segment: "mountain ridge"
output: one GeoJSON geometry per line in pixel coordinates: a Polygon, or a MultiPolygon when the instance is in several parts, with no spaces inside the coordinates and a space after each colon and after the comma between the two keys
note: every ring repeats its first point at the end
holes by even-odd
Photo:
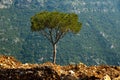
{"type": "Polygon", "coordinates": [[[96,65],[101,64],[120,65],[120,58],[119,60],[120,52],[120,40],[119,42],[120,37],[117,35],[120,33],[119,28],[120,21],[119,16],[120,18],[119,11],[119,0],[114,1],[112,0],[107,0],[97,1],[91,0],[93,1],[85,0],[73,0],[75,1],[69,0],[71,1],[63,0],[58,0],[53,1],[43,0],[13,0],[1,0],[0,2],[0,6],[2,5],[7,6],[8,4],[8,7],[0,8],[0,53],[2,54],[15,56],[18,59],[23,62],[34,62],[32,63],[41,62],[39,63],[45,62],[49,60],[51,61],[52,54],[49,42],[42,37],[42,36],[37,33],[35,33],[31,32],[30,27],[30,17],[39,12],[42,11],[46,10],[51,11],[72,12],[78,14],[80,20],[83,24],[83,27],[79,34],[75,35],[70,34],[65,37],[59,41],[57,50],[58,48],[57,58],[57,62],[61,64],[62,63],[67,64],[72,62],[79,63],[78,61],[81,61],[89,65],[94,64],[96,65]],[[8,3],[11,2],[10,4],[8,3]]]}

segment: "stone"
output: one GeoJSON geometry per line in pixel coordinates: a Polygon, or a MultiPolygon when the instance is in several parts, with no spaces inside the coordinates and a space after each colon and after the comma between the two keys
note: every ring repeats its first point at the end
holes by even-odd
{"type": "Polygon", "coordinates": [[[67,75],[61,80],[79,80],[77,78],[71,75],[67,75]]]}
{"type": "Polygon", "coordinates": [[[43,64],[35,64],[27,63],[23,64],[14,58],[15,57],[9,56],[2,56],[4,55],[0,56],[0,80],[22,80],[20,79],[25,80],[120,80],[120,66],[113,66],[105,65],[93,66],[95,65],[91,66],[86,66],[86,65],[82,63],[73,65],[69,65],[63,66],[51,63],[52,62],[48,62],[43,64]]]}
{"type": "Polygon", "coordinates": [[[75,75],[75,72],[73,70],[69,70],[69,74],[74,75],[75,75]]]}
{"type": "Polygon", "coordinates": [[[119,77],[112,79],[115,80],[120,80],[120,75],[119,77]]]}
{"type": "Polygon", "coordinates": [[[110,76],[108,75],[107,75],[103,77],[103,80],[111,80],[110,76]]]}

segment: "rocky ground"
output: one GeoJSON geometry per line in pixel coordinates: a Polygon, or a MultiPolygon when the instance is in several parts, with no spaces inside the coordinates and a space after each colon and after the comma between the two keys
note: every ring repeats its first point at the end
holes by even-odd
{"type": "Polygon", "coordinates": [[[86,66],[86,65],[82,63],[74,65],[70,64],[71,65],[62,66],[50,63],[51,62],[47,62],[43,64],[31,64],[29,63],[23,64],[15,59],[14,57],[8,56],[2,56],[4,55],[0,56],[0,80],[120,80],[120,66],[110,66],[106,65],[92,66],[86,66]]]}

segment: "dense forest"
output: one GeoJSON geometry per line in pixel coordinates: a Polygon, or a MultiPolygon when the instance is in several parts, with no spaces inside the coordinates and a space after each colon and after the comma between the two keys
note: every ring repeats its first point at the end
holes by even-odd
{"type": "Polygon", "coordinates": [[[70,33],[67,35],[62,39],[60,41],[57,45],[57,63],[63,65],[71,63],[77,63],[82,62],[87,64],[88,65],[108,64],[111,65],[120,65],[120,35],[119,37],[120,31],[120,26],[119,28],[120,22],[120,1],[118,0],[96,0],[98,1],[92,0],[50,0],[4,0],[0,0],[0,54],[5,55],[11,55],[15,57],[24,63],[28,62],[35,63],[42,63],[48,61],[52,61],[52,52],[51,45],[43,36],[36,32],[32,32],[30,28],[31,24],[30,23],[30,18],[35,14],[42,11],[56,11],[70,13],[75,13],[79,16],[79,20],[83,25],[81,30],[80,33],[79,33],[75,35],[70,33]]]}

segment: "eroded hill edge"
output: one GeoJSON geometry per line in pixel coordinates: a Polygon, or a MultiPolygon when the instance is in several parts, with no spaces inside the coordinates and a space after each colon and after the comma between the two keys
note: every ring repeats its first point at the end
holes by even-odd
{"type": "Polygon", "coordinates": [[[12,80],[10,79],[15,80],[13,79],[17,80],[21,80],[20,79],[24,80],[28,79],[41,80],[45,79],[46,80],[51,80],[49,79],[56,80],[83,80],[90,79],[94,80],[97,79],[101,79],[108,78],[108,80],[119,80],[120,78],[120,66],[112,66],[106,65],[92,66],[88,66],[82,63],[76,64],[70,64],[65,66],[61,66],[56,64],[50,63],[52,62],[48,62],[41,64],[35,64],[27,63],[23,64],[14,58],[15,57],[9,56],[2,56],[4,55],[0,56],[0,80],[2,79],[3,80],[12,80]]]}

